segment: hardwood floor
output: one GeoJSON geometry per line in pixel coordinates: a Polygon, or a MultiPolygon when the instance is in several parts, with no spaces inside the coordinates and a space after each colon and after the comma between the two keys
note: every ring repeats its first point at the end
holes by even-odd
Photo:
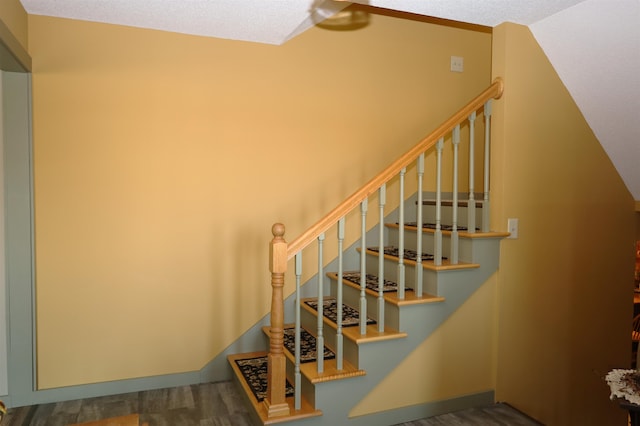
{"type": "Polygon", "coordinates": [[[508,405],[497,403],[489,406],[469,409],[447,414],[409,422],[401,423],[394,426],[490,426],[538,426],[542,425],[508,405]]]}
{"type": "MultiPolygon", "coordinates": [[[[10,409],[1,426],[64,426],[139,413],[140,422],[148,422],[150,426],[252,426],[248,408],[235,385],[231,382],[211,383],[93,398],[10,409]]],[[[495,404],[487,407],[477,408],[411,422],[400,423],[399,426],[476,426],[501,425],[518,426],[539,426],[540,424],[532,420],[505,404],[495,404]]]]}
{"type": "Polygon", "coordinates": [[[87,422],[130,414],[139,413],[141,422],[148,422],[150,426],[251,426],[250,418],[243,399],[232,382],[220,382],[140,392],[71,401],[10,409],[2,424],[13,426],[65,426],[75,423],[87,422]]]}

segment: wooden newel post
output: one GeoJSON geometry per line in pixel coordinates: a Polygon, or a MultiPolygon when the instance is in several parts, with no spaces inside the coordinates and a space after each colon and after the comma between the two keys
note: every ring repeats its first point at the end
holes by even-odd
{"type": "Polygon", "coordinates": [[[283,347],[284,333],[284,304],[283,295],[284,277],[287,267],[287,244],[284,238],[285,228],[283,224],[275,223],[272,228],[273,239],[270,244],[270,263],[272,294],[270,338],[270,351],[268,357],[268,374],[267,395],[264,402],[269,418],[290,415],[290,409],[285,397],[286,383],[286,360],[283,347]]]}

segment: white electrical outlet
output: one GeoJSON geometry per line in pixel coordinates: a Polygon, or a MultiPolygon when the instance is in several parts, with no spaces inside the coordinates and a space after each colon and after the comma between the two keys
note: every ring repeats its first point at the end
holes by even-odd
{"type": "Polygon", "coordinates": [[[518,219],[516,218],[508,218],[508,220],[507,229],[510,234],[509,239],[517,239],[518,237],[518,219]]]}
{"type": "Polygon", "coordinates": [[[451,56],[450,69],[453,72],[463,72],[464,66],[464,61],[463,57],[455,56],[451,56]]]}

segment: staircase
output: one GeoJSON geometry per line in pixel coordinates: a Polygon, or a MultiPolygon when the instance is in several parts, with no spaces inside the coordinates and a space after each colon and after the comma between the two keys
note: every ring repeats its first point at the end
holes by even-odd
{"type": "Polygon", "coordinates": [[[264,329],[269,351],[229,356],[229,361],[254,410],[257,424],[298,423],[308,425],[332,424],[349,425],[393,424],[403,420],[349,416],[352,408],[467,300],[498,268],[500,240],[509,234],[489,231],[488,164],[491,99],[500,97],[502,81],[497,81],[416,146],[290,244],[284,240],[284,225],[274,224],[270,260],[273,294],[270,327],[264,329]],[[475,121],[478,110],[485,118],[484,193],[475,194],[475,121]],[[461,123],[468,123],[469,181],[466,195],[460,196],[458,180],[458,151],[461,123]],[[442,192],[442,156],[445,136],[450,135],[452,145],[452,192],[442,192]],[[290,259],[295,262],[296,290],[292,309],[286,312],[283,292],[284,276],[290,259]],[[317,272],[302,286],[302,250],[316,241],[317,272]],[[425,154],[434,149],[437,167],[434,192],[423,191],[425,154]],[[337,230],[337,257],[327,264],[324,260],[325,230],[337,230]],[[405,174],[409,164],[415,164],[417,192],[405,198],[405,174]],[[344,250],[346,223],[351,227],[360,216],[360,237],[344,250]],[[399,191],[399,204],[391,213],[385,213],[387,186],[399,191]],[[376,194],[380,220],[372,226],[367,219],[369,198],[376,194]]]}

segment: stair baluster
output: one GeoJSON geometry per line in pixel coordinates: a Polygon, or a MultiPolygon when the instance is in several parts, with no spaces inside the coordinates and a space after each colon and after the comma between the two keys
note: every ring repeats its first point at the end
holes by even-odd
{"type": "MultiPolygon", "coordinates": [[[[366,334],[367,302],[366,297],[366,218],[368,207],[368,199],[365,198],[361,203],[361,239],[360,268],[360,292],[359,315],[360,334],[366,334]]],[[[341,306],[337,309],[341,310],[341,306]]]]}
{"type": "Polygon", "coordinates": [[[442,172],[442,154],[444,142],[444,138],[442,136],[436,144],[436,213],[434,240],[434,264],[438,266],[442,265],[442,239],[441,220],[442,210],[441,206],[442,202],[441,176],[442,172]]]}
{"type": "Polygon", "coordinates": [[[475,233],[476,227],[475,221],[476,219],[476,206],[474,189],[475,181],[474,175],[475,151],[475,127],[476,113],[474,110],[469,117],[469,157],[469,190],[467,210],[467,232],[471,233],[475,233]]]}
{"type": "Polygon", "coordinates": [[[423,246],[422,242],[423,232],[422,227],[423,229],[423,181],[425,168],[424,164],[425,154],[421,153],[417,160],[417,186],[418,190],[417,195],[416,228],[417,226],[416,245],[417,256],[416,260],[414,290],[415,294],[419,296],[423,295],[423,279],[422,256],[423,246]]]}
{"type": "Polygon", "coordinates": [[[459,237],[457,228],[458,214],[458,150],[460,142],[460,126],[459,124],[454,127],[452,134],[453,154],[453,178],[452,211],[452,229],[450,237],[450,260],[451,264],[459,264],[459,237]]]}
{"type": "MultiPolygon", "coordinates": [[[[338,222],[337,232],[338,244],[338,274],[336,298],[336,302],[338,307],[342,306],[343,300],[343,244],[345,236],[345,219],[343,216],[338,222]]],[[[337,316],[336,345],[336,366],[337,370],[343,370],[343,335],[342,324],[343,322],[342,309],[338,309],[337,316]]]]}
{"type": "Polygon", "coordinates": [[[295,333],[294,364],[294,406],[295,410],[300,410],[301,406],[301,375],[300,364],[301,350],[300,346],[301,316],[301,286],[302,264],[302,252],[298,252],[295,256],[295,267],[296,287],[295,304],[294,308],[295,312],[295,323],[294,327],[295,333]]]}
{"type": "Polygon", "coordinates": [[[323,320],[324,318],[323,308],[324,294],[324,280],[323,249],[323,243],[326,235],[323,233],[318,236],[318,280],[317,321],[316,350],[317,372],[321,374],[324,370],[324,334],[323,330],[324,324],[323,320]]]}
{"type": "MultiPolygon", "coordinates": [[[[405,300],[405,276],[404,253],[404,232],[400,232],[398,242],[398,259],[397,282],[398,287],[397,296],[399,300],[405,300]]],[[[400,170],[399,177],[400,204],[399,207],[399,229],[403,230],[405,221],[404,206],[405,178],[406,166],[400,170]]]]}
{"type": "Polygon", "coordinates": [[[378,332],[384,332],[384,308],[385,310],[384,301],[384,222],[384,209],[386,202],[386,184],[383,184],[379,189],[379,251],[380,255],[378,257],[378,307],[378,332]]]}
{"type": "Polygon", "coordinates": [[[490,158],[490,122],[492,111],[492,102],[490,98],[484,105],[485,126],[485,141],[484,164],[484,193],[482,209],[482,232],[490,232],[490,220],[489,213],[490,215],[489,194],[489,180],[490,172],[489,174],[490,158]]]}

